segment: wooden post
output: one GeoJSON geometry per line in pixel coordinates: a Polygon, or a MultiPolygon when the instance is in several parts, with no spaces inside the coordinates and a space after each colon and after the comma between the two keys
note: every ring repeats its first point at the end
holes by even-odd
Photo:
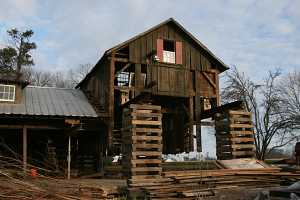
{"type": "Polygon", "coordinates": [[[190,143],[189,151],[193,151],[195,150],[194,147],[194,133],[193,129],[194,117],[194,98],[195,97],[191,96],[189,98],[189,125],[190,123],[189,127],[190,135],[189,141],[190,139],[189,145],[190,143]]]}
{"type": "Polygon", "coordinates": [[[143,85],[142,86],[141,73],[141,64],[135,64],[135,96],[138,96],[143,85]]]}
{"type": "Polygon", "coordinates": [[[108,132],[107,143],[109,150],[112,146],[112,137],[114,125],[114,88],[115,70],[115,52],[113,52],[111,57],[109,71],[109,94],[108,92],[109,98],[109,105],[108,110],[109,114],[108,128],[108,132]]]}
{"type": "Polygon", "coordinates": [[[24,125],[23,130],[23,169],[24,173],[26,173],[27,165],[27,129],[24,125]]]}
{"type": "Polygon", "coordinates": [[[69,134],[68,139],[68,153],[67,160],[68,164],[67,175],[67,179],[70,180],[71,165],[71,137],[69,134]]]}

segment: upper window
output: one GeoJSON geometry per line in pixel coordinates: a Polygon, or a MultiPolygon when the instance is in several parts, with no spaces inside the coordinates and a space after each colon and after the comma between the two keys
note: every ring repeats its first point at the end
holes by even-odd
{"type": "Polygon", "coordinates": [[[157,41],[157,53],[156,57],[157,61],[167,63],[178,64],[182,65],[182,43],[183,42],[179,41],[166,40],[158,38],[157,41]]]}
{"type": "Polygon", "coordinates": [[[0,84],[0,101],[11,101],[11,102],[15,101],[15,85],[8,85],[0,84]]]}
{"type": "Polygon", "coordinates": [[[174,63],[175,65],[175,46],[174,41],[167,40],[163,40],[163,62],[170,63],[174,63]]]}

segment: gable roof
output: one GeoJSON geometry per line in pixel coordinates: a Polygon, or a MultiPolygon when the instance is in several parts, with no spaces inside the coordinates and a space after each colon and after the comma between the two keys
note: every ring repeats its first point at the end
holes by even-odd
{"type": "Polygon", "coordinates": [[[48,87],[44,87],[28,86],[23,89],[23,96],[21,104],[14,104],[0,103],[0,115],[16,115],[39,116],[46,116],[69,117],[97,117],[97,115],[91,104],[90,104],[85,96],[82,91],[74,89],[54,88],[48,87]]]}
{"type": "Polygon", "coordinates": [[[174,19],[173,18],[169,18],[169,19],[149,29],[144,32],[137,35],[124,42],[117,45],[109,49],[105,52],[105,54],[109,54],[113,51],[115,51],[127,45],[131,42],[151,32],[160,27],[169,23],[173,23],[176,26],[181,30],[189,37],[201,48],[204,50],[223,67],[223,68],[222,72],[230,68],[221,60],[216,56],[202,43],[188,31],[179,23],[174,19]]]}

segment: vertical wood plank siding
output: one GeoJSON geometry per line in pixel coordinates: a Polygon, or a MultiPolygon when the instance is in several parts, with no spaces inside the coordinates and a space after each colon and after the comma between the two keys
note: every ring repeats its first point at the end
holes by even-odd
{"type": "MultiPolygon", "coordinates": [[[[194,70],[195,69],[199,70],[199,71],[211,69],[218,64],[212,60],[203,50],[198,47],[184,34],[178,29],[172,25],[167,24],[149,33],[138,38],[130,43],[129,44],[129,58],[130,62],[137,63],[148,63],[146,62],[154,63],[152,56],[154,51],[162,62],[163,40],[164,39],[176,41],[176,47],[180,48],[181,45],[181,68],[190,69],[194,70]]],[[[180,63],[180,59],[177,53],[178,64],[180,63]]]]}

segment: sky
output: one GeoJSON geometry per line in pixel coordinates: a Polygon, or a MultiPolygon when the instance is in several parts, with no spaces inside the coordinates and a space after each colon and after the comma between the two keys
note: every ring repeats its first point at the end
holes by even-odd
{"type": "Polygon", "coordinates": [[[254,77],[261,77],[269,70],[280,67],[284,72],[300,69],[300,0],[260,0],[256,1],[250,0],[157,0],[112,0],[108,1],[102,0],[0,0],[0,47],[6,46],[8,39],[6,30],[14,27],[22,30],[31,29],[35,32],[32,39],[37,45],[37,49],[33,52],[35,63],[35,68],[44,70],[61,71],[75,67],[81,64],[89,63],[94,64],[99,60],[105,50],[171,17],[175,19],[204,44],[218,57],[230,66],[235,66],[240,70],[254,77]]]}

